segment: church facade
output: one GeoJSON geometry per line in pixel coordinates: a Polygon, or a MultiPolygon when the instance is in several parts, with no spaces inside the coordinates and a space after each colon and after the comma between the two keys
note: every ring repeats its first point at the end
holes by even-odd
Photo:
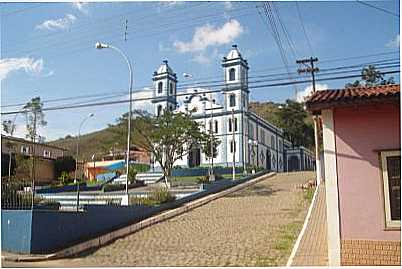
{"type": "MultiPolygon", "coordinates": [[[[184,167],[208,166],[212,164],[216,166],[232,166],[234,162],[237,167],[245,168],[255,166],[272,171],[282,172],[287,171],[288,159],[286,153],[291,147],[290,143],[284,139],[283,130],[266,121],[261,117],[249,110],[248,63],[242,56],[237,46],[233,45],[227,56],[222,59],[223,79],[223,85],[220,92],[216,93],[204,88],[188,88],[186,97],[179,103],[177,97],[177,77],[166,60],[153,75],[153,100],[152,100],[154,115],[158,116],[165,110],[188,113],[192,114],[193,119],[199,123],[205,132],[210,133],[220,141],[217,151],[217,156],[211,160],[198,148],[191,150],[189,154],[174,164],[184,167]],[[217,99],[221,99],[220,104],[217,99]]],[[[304,148],[298,151],[306,158],[308,163],[313,163],[313,155],[304,148]]],[[[313,169],[310,165],[307,169],[313,169]]]]}

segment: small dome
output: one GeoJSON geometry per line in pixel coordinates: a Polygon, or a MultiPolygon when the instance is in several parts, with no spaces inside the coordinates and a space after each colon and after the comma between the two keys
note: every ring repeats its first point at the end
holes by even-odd
{"type": "Polygon", "coordinates": [[[238,59],[236,58],[241,58],[241,55],[237,47],[237,45],[232,45],[232,49],[228,54],[226,58],[227,60],[238,59]]]}
{"type": "Polygon", "coordinates": [[[158,74],[167,73],[173,74],[173,71],[168,64],[168,62],[169,61],[165,60],[164,59],[163,64],[161,64],[157,71],[158,74]]]}

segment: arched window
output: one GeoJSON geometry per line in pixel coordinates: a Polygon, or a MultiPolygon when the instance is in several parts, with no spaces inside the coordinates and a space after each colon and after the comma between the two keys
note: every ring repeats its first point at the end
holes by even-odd
{"type": "Polygon", "coordinates": [[[214,133],[218,133],[218,122],[216,119],[214,122],[215,127],[214,125],[215,128],[214,133]]]}
{"type": "Polygon", "coordinates": [[[271,148],[274,149],[276,148],[275,137],[273,136],[271,136],[271,148]]]}
{"type": "Polygon", "coordinates": [[[170,94],[173,95],[173,84],[174,83],[170,82],[170,94]]]}
{"type": "MultiPolygon", "coordinates": [[[[232,132],[233,128],[232,130],[233,123],[231,117],[229,120],[229,132],[232,132]]],[[[235,118],[234,121],[234,131],[237,131],[238,129],[237,118],[235,118]]]]}
{"type": "Polygon", "coordinates": [[[158,84],[158,93],[162,93],[163,84],[164,83],[160,82],[158,84]]]}
{"type": "Polygon", "coordinates": [[[236,98],[235,94],[231,94],[229,97],[229,106],[231,107],[235,107],[236,105],[236,98]]]}
{"type": "Polygon", "coordinates": [[[234,81],[235,79],[235,71],[236,73],[235,68],[231,68],[229,71],[229,81],[234,81]]]}
{"type": "Polygon", "coordinates": [[[162,112],[162,105],[158,105],[157,110],[157,116],[161,116],[162,112]]]}
{"type": "Polygon", "coordinates": [[[230,153],[232,153],[236,152],[236,141],[231,140],[230,143],[230,153]]]}

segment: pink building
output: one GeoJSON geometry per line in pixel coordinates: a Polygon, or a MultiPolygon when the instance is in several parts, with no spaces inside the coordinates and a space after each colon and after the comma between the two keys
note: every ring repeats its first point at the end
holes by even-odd
{"type": "Polygon", "coordinates": [[[328,240],[328,257],[330,266],[345,265],[400,265],[400,226],[400,216],[401,212],[400,189],[401,184],[400,169],[400,85],[387,85],[383,86],[351,88],[339,90],[329,90],[316,92],[306,102],[307,108],[314,114],[321,116],[323,127],[324,161],[325,167],[325,183],[327,208],[328,240]]]}

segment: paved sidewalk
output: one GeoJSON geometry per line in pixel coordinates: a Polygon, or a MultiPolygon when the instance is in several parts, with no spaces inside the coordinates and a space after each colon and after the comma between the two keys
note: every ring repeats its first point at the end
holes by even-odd
{"type": "Polygon", "coordinates": [[[325,192],[325,186],[323,182],[319,187],[315,203],[312,210],[311,215],[304,234],[300,242],[300,244],[293,260],[292,266],[328,266],[327,235],[326,213],[325,192]]]}
{"type": "MultiPolygon", "coordinates": [[[[304,198],[304,194],[302,190],[295,187],[314,177],[312,172],[298,173],[281,174],[211,202],[184,214],[152,226],[120,239],[108,245],[73,258],[31,263],[4,262],[3,266],[47,267],[120,266],[266,266],[285,265],[291,249],[284,249],[277,242],[284,239],[284,227],[292,227],[296,225],[300,227],[295,232],[297,236],[304,220],[309,204],[304,198]]],[[[289,241],[289,248],[294,245],[289,241]]]]}

